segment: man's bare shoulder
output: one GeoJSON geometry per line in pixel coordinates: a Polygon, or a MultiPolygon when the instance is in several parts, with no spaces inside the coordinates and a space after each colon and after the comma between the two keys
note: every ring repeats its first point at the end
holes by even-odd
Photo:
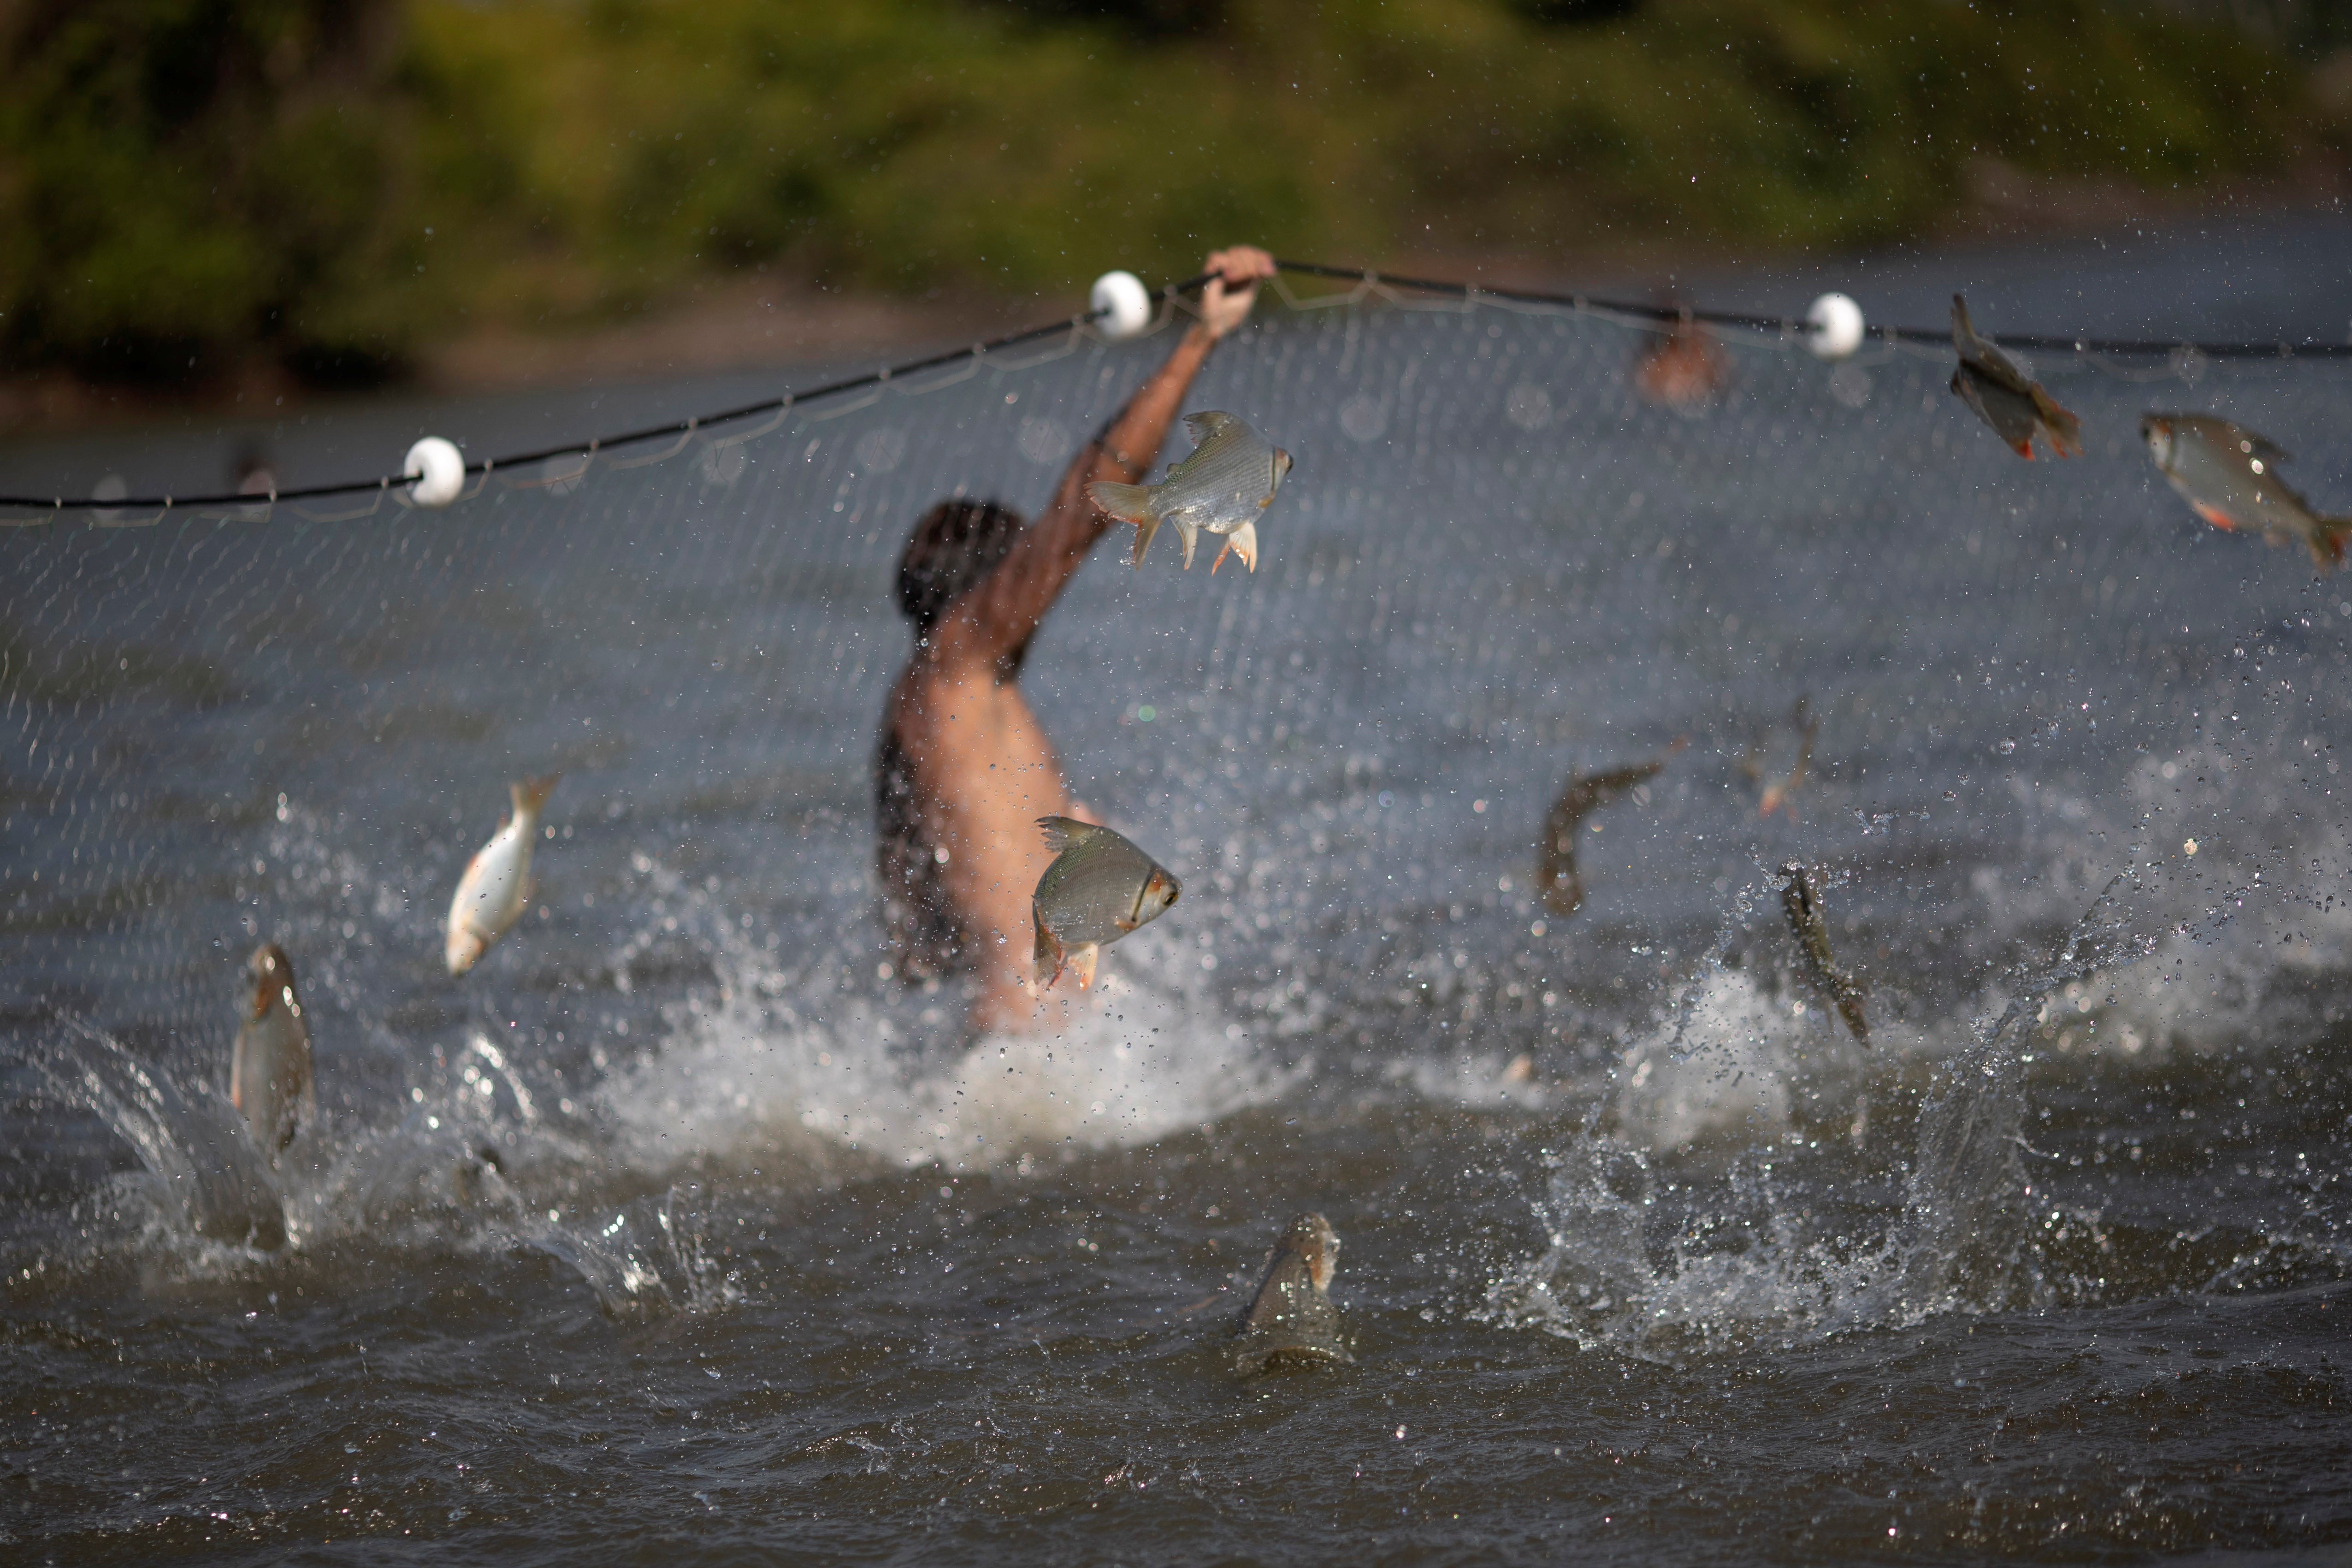
{"type": "Polygon", "coordinates": [[[894,726],[920,720],[942,700],[952,700],[992,684],[989,671],[969,661],[949,661],[920,651],[899,671],[885,708],[894,726]]]}
{"type": "Polygon", "coordinates": [[[1034,722],[1015,685],[1000,679],[992,665],[977,662],[952,665],[923,658],[910,663],[895,682],[885,710],[889,729],[910,753],[926,753],[943,749],[961,749],[985,740],[1000,743],[1010,738],[1001,733],[1005,726],[1034,722]]]}

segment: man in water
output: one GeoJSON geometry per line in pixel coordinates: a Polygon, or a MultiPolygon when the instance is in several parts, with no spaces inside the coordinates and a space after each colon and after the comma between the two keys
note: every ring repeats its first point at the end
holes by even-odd
{"type": "Polygon", "coordinates": [[[982,1031],[1020,1026],[1040,1015],[1029,975],[1031,893],[1053,857],[1036,823],[1042,816],[1092,816],[1069,799],[1055,752],[1016,683],[1029,645],[1047,610],[1113,520],[1087,499],[1090,480],[1139,481],[1149,471],[1186,393],[1215,343],[1247,320],[1259,283],[1276,271],[1268,253],[1244,246],[1210,255],[1197,316],[1168,359],[1071,464],[1034,526],[1000,501],[943,500],[919,521],[902,555],[896,595],[915,627],[916,646],[887,703],[877,763],[877,854],[886,925],[901,975],[910,982],[961,971],[977,981],[971,1022],[982,1031]]]}

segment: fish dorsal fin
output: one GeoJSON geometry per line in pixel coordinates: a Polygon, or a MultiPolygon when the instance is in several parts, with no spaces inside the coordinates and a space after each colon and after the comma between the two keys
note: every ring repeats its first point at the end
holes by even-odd
{"type": "Polygon", "coordinates": [[[1049,847],[1058,853],[1081,844],[1104,830],[1097,826],[1060,816],[1049,816],[1036,819],[1049,847]]]}
{"type": "Polygon", "coordinates": [[[2291,454],[2273,440],[2255,432],[2242,430],[2242,438],[2251,446],[2251,455],[2270,463],[2284,462],[2291,459],[2291,454]]]}
{"type": "Polygon", "coordinates": [[[1953,296],[1951,315],[1952,333],[1956,347],[1963,358],[1970,357],[1983,341],[1974,329],[1963,295],[1957,293],[1953,296]]]}
{"type": "Polygon", "coordinates": [[[1232,414],[1223,411],[1209,410],[1184,416],[1184,423],[1197,448],[1224,430],[1240,423],[1232,414]]]}
{"type": "Polygon", "coordinates": [[[2021,371],[1995,342],[1980,334],[1974,327],[1962,294],[1953,295],[1952,335],[1960,361],[2011,384],[2011,390],[2022,393],[2028,384],[2021,371]]]}

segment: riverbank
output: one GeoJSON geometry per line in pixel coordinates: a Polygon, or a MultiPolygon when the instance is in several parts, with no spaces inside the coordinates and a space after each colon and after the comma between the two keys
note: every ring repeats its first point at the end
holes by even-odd
{"type": "MultiPolygon", "coordinates": [[[[801,279],[754,275],[698,282],[666,302],[605,321],[530,328],[497,321],[424,347],[410,375],[384,390],[404,396],[456,397],[652,382],[921,352],[1034,323],[1080,304],[1080,296],[941,289],[921,298],[813,287],[801,279]]],[[[2352,195],[2352,174],[2326,160],[2313,158],[2278,180],[2182,193],[2152,191],[2118,181],[2057,181],[1984,159],[1968,170],[1969,198],[1932,237],[1893,252],[1979,246],[2011,247],[2179,226],[2342,210],[2352,195]]],[[[62,370],[0,379],[0,439],[31,438],[165,422],[198,425],[268,417],[373,395],[310,387],[268,354],[253,353],[230,374],[194,387],[160,388],[91,382],[62,370]]],[[[1499,286],[1648,292],[1687,288],[1732,272],[1833,260],[1833,256],[1627,238],[1591,240],[1571,257],[1427,251],[1379,259],[1391,271],[1485,280],[1499,286]]]]}
{"type": "Polygon", "coordinates": [[[167,407],[249,406],[373,386],[437,392],[678,374],[940,342],[1063,310],[1106,265],[1181,277],[1215,239],[1246,236],[1284,253],[1550,283],[1658,282],[1688,268],[1863,250],[2334,193],[2352,135],[2352,105],[2306,51],[2158,6],[2052,8],[1990,16],[1965,7],[1885,8],[1829,0],[1559,5],[1527,0],[1412,0],[1320,5],[1310,17],[1260,0],[1119,7],[896,0],[826,12],[738,0],[698,3],[363,0],[351,26],[300,31],[257,0],[234,0],[239,26],[161,26],[160,0],[106,0],[0,37],[0,363],[17,376],[0,403],[0,428],[58,428],[167,407]]]}

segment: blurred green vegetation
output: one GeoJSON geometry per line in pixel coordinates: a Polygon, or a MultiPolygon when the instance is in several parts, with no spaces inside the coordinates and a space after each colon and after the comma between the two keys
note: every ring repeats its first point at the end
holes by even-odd
{"type": "Polygon", "coordinates": [[[2302,67],[2250,35],[2153,6],[1796,0],[20,0],[0,22],[0,342],[10,363],[158,382],[198,376],[259,352],[317,381],[394,374],[420,345],[481,321],[575,325],[654,306],[713,276],[764,268],[838,288],[1071,291],[1115,263],[1157,278],[1190,273],[1208,245],[1245,238],[1297,254],[1380,262],[1416,255],[1577,256],[1633,239],[1762,249],[1852,246],[1923,232],[1961,200],[1971,163],[2165,187],[2274,173],[2314,137],[2302,67]]]}

